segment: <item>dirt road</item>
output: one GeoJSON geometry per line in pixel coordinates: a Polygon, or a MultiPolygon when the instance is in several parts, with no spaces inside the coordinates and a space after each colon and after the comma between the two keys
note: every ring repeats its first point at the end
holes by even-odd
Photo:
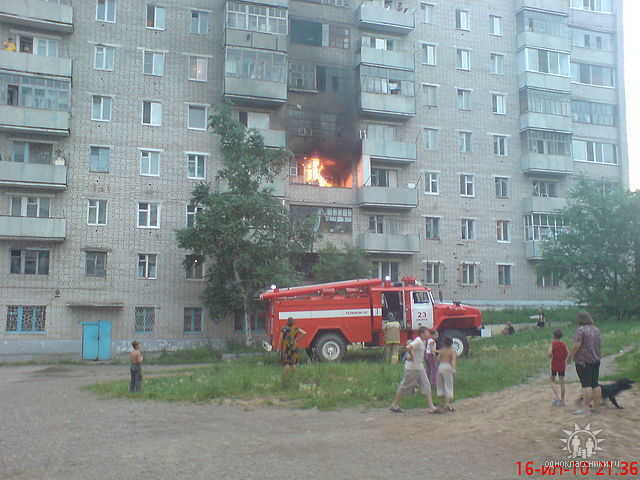
{"type": "MultiPolygon", "coordinates": [[[[102,400],[78,387],[97,381],[126,377],[128,367],[95,365],[65,366],[38,366],[0,367],[0,479],[31,480],[51,480],[276,479],[290,478],[309,479],[487,479],[542,478],[516,474],[516,462],[566,460],[561,429],[573,430],[575,424],[601,429],[602,449],[596,459],[639,461],[640,427],[640,395],[637,391],[625,392],[619,399],[626,409],[605,408],[601,414],[583,418],[572,415],[573,407],[559,408],[551,406],[550,390],[542,379],[494,394],[456,402],[457,412],[430,416],[423,409],[395,415],[383,409],[360,411],[352,409],[327,412],[234,404],[224,405],[217,403],[194,405],[114,399],[102,400]]],[[[569,398],[576,398],[578,385],[569,386],[569,398]]],[[[147,367],[145,373],[160,372],[163,367],[147,367]]],[[[578,478],[608,478],[604,476],[582,476],[578,478]]]]}

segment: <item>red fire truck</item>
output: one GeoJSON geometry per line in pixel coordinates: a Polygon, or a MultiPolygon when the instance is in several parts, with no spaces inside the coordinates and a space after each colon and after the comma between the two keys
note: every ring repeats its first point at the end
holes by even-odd
{"type": "Polygon", "coordinates": [[[271,343],[267,347],[278,348],[279,333],[289,317],[294,318],[298,326],[308,333],[299,343],[299,347],[306,348],[309,355],[323,362],[335,362],[344,358],[347,344],[362,343],[366,346],[384,346],[383,320],[389,318],[391,312],[401,325],[401,342],[405,343],[421,325],[439,331],[441,338],[452,337],[457,354],[463,356],[469,352],[468,335],[480,335],[482,324],[481,312],[476,308],[458,303],[450,304],[435,303],[430,289],[420,285],[413,277],[404,277],[401,283],[392,283],[387,279],[362,279],[279,289],[273,288],[263,293],[260,298],[266,303],[268,324],[267,331],[271,343]]]}

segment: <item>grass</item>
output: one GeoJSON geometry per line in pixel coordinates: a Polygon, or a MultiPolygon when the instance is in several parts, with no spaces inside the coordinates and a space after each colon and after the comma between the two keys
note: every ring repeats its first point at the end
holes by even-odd
{"type": "MultiPolygon", "coordinates": [[[[391,402],[402,374],[402,366],[380,362],[380,352],[356,351],[349,354],[348,361],[338,364],[322,364],[309,362],[301,364],[294,379],[284,382],[276,354],[238,358],[230,362],[216,361],[210,365],[172,374],[145,377],[142,394],[128,394],[128,380],[92,384],[85,388],[103,397],[128,397],[144,400],[203,402],[228,398],[290,405],[295,407],[329,409],[347,407],[369,408],[386,406],[391,402]]],[[[551,328],[527,330],[512,336],[498,336],[486,339],[472,338],[470,356],[459,361],[455,385],[456,399],[473,397],[525,382],[532,376],[541,373],[548,364],[547,350],[551,337],[551,328]]],[[[640,338],[640,322],[599,322],[602,335],[602,355],[609,355],[640,338]]],[[[408,395],[403,401],[403,406],[409,408],[426,406],[424,399],[417,395],[408,395]]],[[[565,328],[567,342],[575,329],[575,325],[565,328]]]]}
{"type": "MultiPolygon", "coordinates": [[[[529,308],[521,307],[519,308],[507,308],[499,310],[493,309],[482,309],[483,324],[506,324],[507,322],[520,323],[535,322],[529,316],[537,313],[537,308],[531,307],[529,308]]],[[[547,322],[568,322],[570,323],[575,321],[576,313],[582,309],[575,307],[567,307],[565,308],[555,308],[545,309],[545,318],[547,322]]]]}
{"type": "Polygon", "coordinates": [[[637,342],[634,347],[620,356],[615,360],[617,367],[615,374],[607,376],[605,380],[614,381],[619,378],[625,377],[630,379],[640,385],[640,347],[637,342]]]}

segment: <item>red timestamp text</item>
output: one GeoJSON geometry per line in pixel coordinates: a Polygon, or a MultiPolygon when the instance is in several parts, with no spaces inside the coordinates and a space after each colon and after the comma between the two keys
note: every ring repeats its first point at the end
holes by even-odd
{"type": "Polygon", "coordinates": [[[636,476],[640,471],[640,465],[638,461],[630,461],[632,462],[620,461],[613,462],[607,461],[584,461],[562,462],[545,462],[545,464],[540,464],[530,461],[525,462],[517,461],[516,466],[517,475],[522,476],[584,476],[588,475],[603,476],[636,476]]]}

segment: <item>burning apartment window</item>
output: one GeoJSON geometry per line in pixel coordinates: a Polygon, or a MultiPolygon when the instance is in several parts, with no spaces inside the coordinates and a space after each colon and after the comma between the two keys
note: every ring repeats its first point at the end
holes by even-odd
{"type": "Polygon", "coordinates": [[[414,96],[414,72],[367,66],[362,66],[360,72],[362,91],[366,92],[406,96],[410,97],[414,96]]]}
{"type": "Polygon", "coordinates": [[[352,172],[351,163],[347,161],[342,161],[314,156],[298,158],[294,164],[290,165],[290,183],[297,183],[310,185],[314,185],[320,187],[331,187],[352,188],[352,172]]]}
{"type": "Polygon", "coordinates": [[[316,65],[294,64],[289,64],[289,79],[288,84],[290,88],[314,91],[316,90],[316,65]]]}
{"type": "Polygon", "coordinates": [[[351,208],[326,207],[290,205],[290,215],[293,222],[304,222],[309,221],[317,232],[327,233],[348,234],[352,233],[353,216],[351,208]]]}

